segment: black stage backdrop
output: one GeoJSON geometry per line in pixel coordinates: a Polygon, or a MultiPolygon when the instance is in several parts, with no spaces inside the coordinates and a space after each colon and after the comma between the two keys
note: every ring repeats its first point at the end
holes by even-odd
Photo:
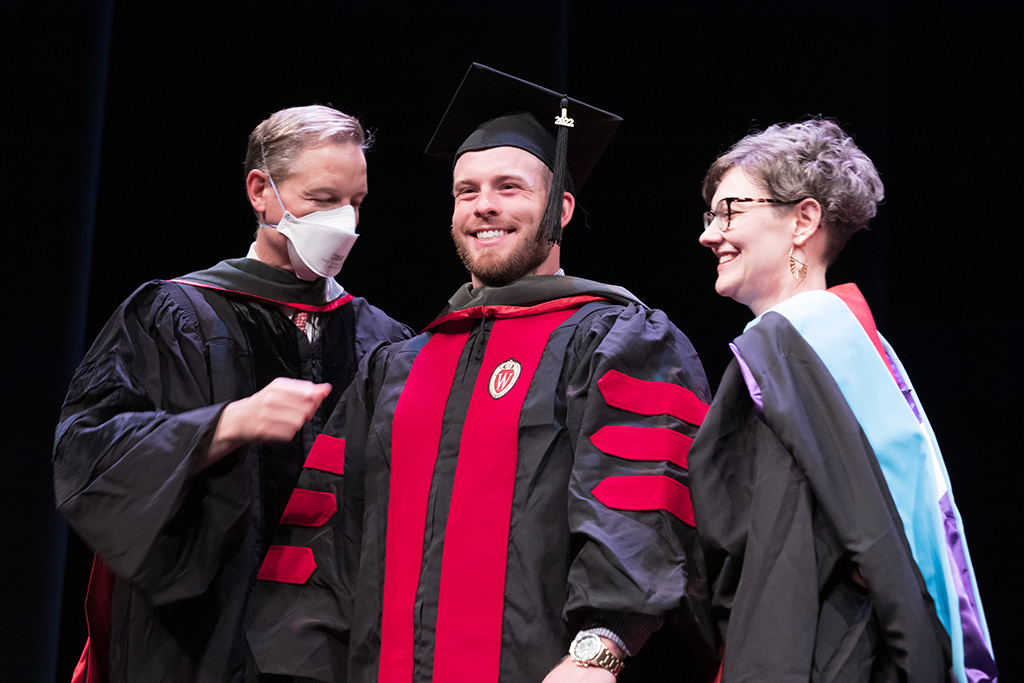
{"type": "Polygon", "coordinates": [[[66,681],[85,637],[81,609],[90,558],[53,511],[50,457],[52,434],[63,393],[87,345],[117,304],[145,280],[173,277],[246,252],[255,227],[242,184],[245,137],[268,113],[287,106],[326,102],[359,117],[379,138],[368,157],[371,190],[359,228],[362,235],[339,281],[413,327],[426,324],[465,277],[447,235],[451,207],[449,166],[421,154],[471,60],[481,62],[619,114],[625,121],[579,198],[590,220],[574,219],[564,238],[563,265],[569,273],[624,285],[653,307],[662,308],[692,338],[715,387],[729,359],[727,344],[750,318],[747,308],[714,295],[715,259],[699,245],[702,174],[716,155],[754,127],[820,114],[836,118],[877,163],[888,196],[869,232],[856,235],[830,274],[830,284],[855,280],[874,308],[879,327],[901,353],[939,436],[963,516],[1004,680],[1016,680],[1022,672],[1017,619],[1022,607],[1011,550],[1024,531],[1017,505],[1021,450],[1011,428],[1021,410],[1020,136],[1012,93],[1020,90],[1021,40],[1005,3],[895,3],[749,2],[717,3],[524,0],[513,4],[239,0],[159,2],[4,0],[0,22],[5,28],[2,193],[8,284],[9,300],[2,351],[4,466],[0,508],[5,523],[0,598],[0,671],[15,681],[66,681]]]}

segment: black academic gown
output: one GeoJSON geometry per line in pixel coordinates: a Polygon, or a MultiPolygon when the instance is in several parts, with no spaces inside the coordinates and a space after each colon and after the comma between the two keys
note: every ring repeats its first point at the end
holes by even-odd
{"type": "MultiPolygon", "coordinates": [[[[693,500],[712,576],[715,621],[725,645],[723,683],[764,681],[836,683],[949,680],[950,644],[908,545],[906,533],[875,452],[839,386],[815,350],[787,318],[770,310],[733,343],[737,358],[729,365],[691,453],[693,500]],[[761,407],[750,397],[753,382],[761,407]],[[855,581],[855,568],[864,579],[855,581]]],[[[869,350],[858,363],[882,363],[877,353],[864,342],[869,350]]]]}
{"type": "Polygon", "coordinates": [[[142,286],[113,314],[84,359],[70,386],[56,433],[54,461],[57,506],[76,531],[98,553],[91,590],[89,674],[114,681],[252,681],[254,677],[242,629],[242,617],[255,574],[306,455],[362,357],[376,343],[410,337],[408,330],[362,299],[346,294],[332,278],[303,282],[290,273],[250,259],[236,259],[173,281],[155,281],[142,286]],[[191,472],[227,402],[249,396],[279,376],[332,383],[334,390],[290,444],[248,444],[194,477],[191,472]],[[318,313],[320,334],[312,345],[290,319],[281,304],[318,313]],[[98,622],[109,615],[109,634],[98,622]]]}
{"type": "MultiPolygon", "coordinates": [[[[278,533],[278,545],[263,566],[250,613],[249,638],[261,668],[328,681],[514,681],[539,681],[564,656],[575,630],[629,613],[664,618],[668,626],[654,637],[669,647],[653,659],[676,680],[701,680],[713,667],[703,565],[687,491],[686,451],[710,399],[704,372],[690,342],[660,311],[650,310],[621,288],[564,276],[531,276],[501,288],[462,288],[423,335],[369,355],[326,430],[338,438],[315,447],[278,533]]],[[[628,662],[622,679],[644,680],[651,670],[638,658],[628,662]]]]}

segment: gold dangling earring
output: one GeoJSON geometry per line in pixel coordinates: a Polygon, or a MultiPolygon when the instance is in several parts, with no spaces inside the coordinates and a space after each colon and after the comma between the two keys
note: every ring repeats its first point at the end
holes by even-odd
{"type": "Polygon", "coordinates": [[[789,262],[791,273],[797,283],[802,283],[806,278],[808,270],[807,264],[797,259],[793,256],[793,250],[795,246],[794,244],[789,251],[789,262]]]}

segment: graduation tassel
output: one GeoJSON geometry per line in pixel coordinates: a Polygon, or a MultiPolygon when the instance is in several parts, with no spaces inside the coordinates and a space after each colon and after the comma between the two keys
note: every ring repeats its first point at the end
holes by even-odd
{"type": "Polygon", "coordinates": [[[561,218],[562,214],[562,202],[567,172],[567,161],[568,129],[574,126],[573,120],[567,116],[568,99],[564,97],[560,101],[561,115],[555,118],[555,123],[558,127],[555,155],[553,165],[553,176],[547,206],[544,214],[542,227],[543,233],[549,242],[560,245],[562,234],[561,218]]]}

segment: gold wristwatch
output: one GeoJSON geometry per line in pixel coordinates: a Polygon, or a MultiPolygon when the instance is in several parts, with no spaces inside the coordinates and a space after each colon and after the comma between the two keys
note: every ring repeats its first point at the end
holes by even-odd
{"type": "Polygon", "coordinates": [[[624,666],[624,662],[613,654],[596,635],[579,633],[572,642],[569,649],[569,653],[572,660],[577,666],[585,667],[596,666],[609,670],[616,678],[624,666]]]}

